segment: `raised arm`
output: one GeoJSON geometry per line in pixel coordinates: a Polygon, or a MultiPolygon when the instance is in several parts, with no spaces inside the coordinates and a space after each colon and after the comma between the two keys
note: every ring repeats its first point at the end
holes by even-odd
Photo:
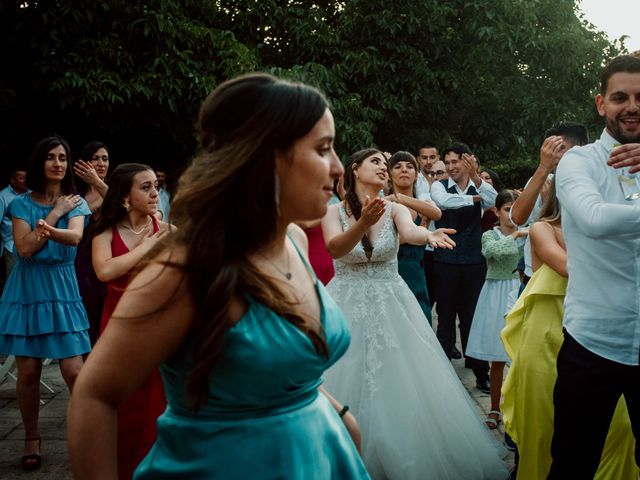
{"type": "Polygon", "coordinates": [[[489,230],[482,235],[481,243],[482,245],[481,250],[484,257],[488,259],[491,258],[497,258],[508,255],[513,255],[518,253],[518,248],[515,241],[517,237],[517,231],[512,235],[508,235],[499,239],[497,239],[493,230],[489,230]]]}
{"type": "Polygon", "coordinates": [[[590,169],[585,167],[589,160],[583,157],[583,152],[574,148],[567,153],[559,164],[556,177],[557,195],[564,212],[566,210],[578,227],[586,236],[597,239],[613,236],[620,236],[640,233],[640,206],[633,202],[626,204],[605,203],[595,179],[597,174],[590,169]]]}
{"type": "Polygon", "coordinates": [[[112,317],[82,369],[75,384],[68,411],[68,444],[72,467],[75,478],[107,479],[112,480],[117,478],[116,443],[116,425],[117,409],[149,376],[156,368],[180,347],[191,325],[194,311],[187,288],[187,280],[176,269],[153,263],[144,269],[132,282],[123,295],[112,317]]]}
{"type": "Polygon", "coordinates": [[[549,136],[543,143],[540,153],[540,162],[533,175],[513,205],[510,212],[510,218],[515,225],[524,225],[528,220],[534,208],[536,202],[539,196],[548,180],[548,176],[556,167],[562,155],[564,147],[562,137],[558,136],[549,136]]]}
{"type": "Polygon", "coordinates": [[[383,215],[386,207],[385,201],[377,197],[372,200],[368,198],[362,208],[362,212],[360,218],[345,231],[343,231],[339,213],[339,204],[331,205],[322,221],[322,226],[323,234],[328,251],[333,258],[339,258],[349,253],[358,243],[367,232],[371,226],[375,224],[383,215]]]}
{"type": "Polygon", "coordinates": [[[75,174],[88,184],[92,186],[103,199],[105,197],[108,187],[106,183],[100,179],[95,169],[91,163],[79,160],[74,163],[73,169],[75,174]]]}

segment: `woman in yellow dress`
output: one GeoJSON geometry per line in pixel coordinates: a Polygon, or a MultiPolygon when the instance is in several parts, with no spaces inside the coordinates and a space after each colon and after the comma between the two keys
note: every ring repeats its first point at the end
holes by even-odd
{"type": "MultiPolygon", "coordinates": [[[[505,430],[517,444],[519,455],[517,480],[537,480],[546,478],[551,464],[550,446],[553,434],[554,409],[553,404],[553,390],[557,376],[556,359],[563,340],[562,328],[563,304],[567,286],[566,249],[561,228],[560,210],[553,183],[538,220],[530,229],[531,250],[534,273],[525,289],[506,318],[506,325],[501,334],[505,349],[512,363],[502,389],[503,399],[502,407],[505,430]]],[[[621,397],[611,424],[598,471],[595,478],[601,480],[638,480],[638,470],[634,460],[635,442],[623,397],[621,397]]]]}

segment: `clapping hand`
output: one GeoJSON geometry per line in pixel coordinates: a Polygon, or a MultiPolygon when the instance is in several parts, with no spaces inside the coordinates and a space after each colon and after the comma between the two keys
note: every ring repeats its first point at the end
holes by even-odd
{"type": "Polygon", "coordinates": [[[456,233],[456,229],[445,228],[441,228],[429,233],[431,234],[428,237],[428,244],[435,248],[440,248],[453,249],[457,244],[448,236],[456,233]]]}
{"type": "Polygon", "coordinates": [[[384,213],[386,207],[385,202],[382,198],[378,197],[372,199],[368,196],[366,196],[363,207],[362,207],[360,220],[368,227],[375,225],[384,213]]]}

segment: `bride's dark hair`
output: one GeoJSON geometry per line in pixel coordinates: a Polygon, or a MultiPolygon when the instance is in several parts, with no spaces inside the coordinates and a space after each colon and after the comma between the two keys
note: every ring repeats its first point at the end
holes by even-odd
{"type": "MultiPolygon", "coordinates": [[[[347,213],[353,215],[356,220],[360,218],[362,209],[362,205],[359,200],[355,190],[355,172],[363,162],[366,159],[375,154],[383,154],[378,150],[373,148],[369,148],[355,152],[349,157],[345,166],[344,180],[345,192],[345,201],[348,208],[347,213]]],[[[371,258],[373,250],[373,245],[366,234],[362,237],[361,242],[367,259],[371,258]]]]}
{"type": "Polygon", "coordinates": [[[304,84],[287,82],[266,74],[249,74],[221,83],[202,104],[197,125],[200,139],[200,152],[181,177],[172,206],[172,221],[177,227],[177,232],[156,249],[184,247],[186,258],[183,264],[166,263],[182,270],[189,279],[188,288],[195,307],[195,316],[189,336],[194,345],[193,364],[186,385],[192,410],[196,410],[207,401],[209,394],[209,376],[220,354],[225,335],[234,323],[228,315],[231,299],[249,297],[288,320],[308,336],[319,353],[326,356],[329,352],[322,332],[317,333],[309,327],[298,307],[282,290],[279,283],[256,268],[249,260],[251,255],[275,239],[278,219],[275,179],[275,150],[287,153],[296,141],[309,132],[324,114],[328,106],[326,99],[318,90],[304,84]]]}

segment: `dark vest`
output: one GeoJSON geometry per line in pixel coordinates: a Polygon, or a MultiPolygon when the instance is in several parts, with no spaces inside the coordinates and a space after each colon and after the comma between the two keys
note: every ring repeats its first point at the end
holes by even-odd
{"type": "MultiPolygon", "coordinates": [[[[456,242],[456,247],[452,250],[438,248],[434,249],[434,261],[452,264],[482,264],[486,261],[481,252],[481,243],[482,231],[481,222],[482,210],[480,202],[474,202],[473,206],[468,206],[455,209],[443,209],[441,219],[435,222],[436,228],[451,228],[456,229],[457,233],[449,236],[456,242]]],[[[448,193],[457,194],[455,185],[447,189],[448,180],[440,180],[448,193]]],[[[478,195],[475,185],[471,184],[467,191],[467,195],[478,195]]]]}

